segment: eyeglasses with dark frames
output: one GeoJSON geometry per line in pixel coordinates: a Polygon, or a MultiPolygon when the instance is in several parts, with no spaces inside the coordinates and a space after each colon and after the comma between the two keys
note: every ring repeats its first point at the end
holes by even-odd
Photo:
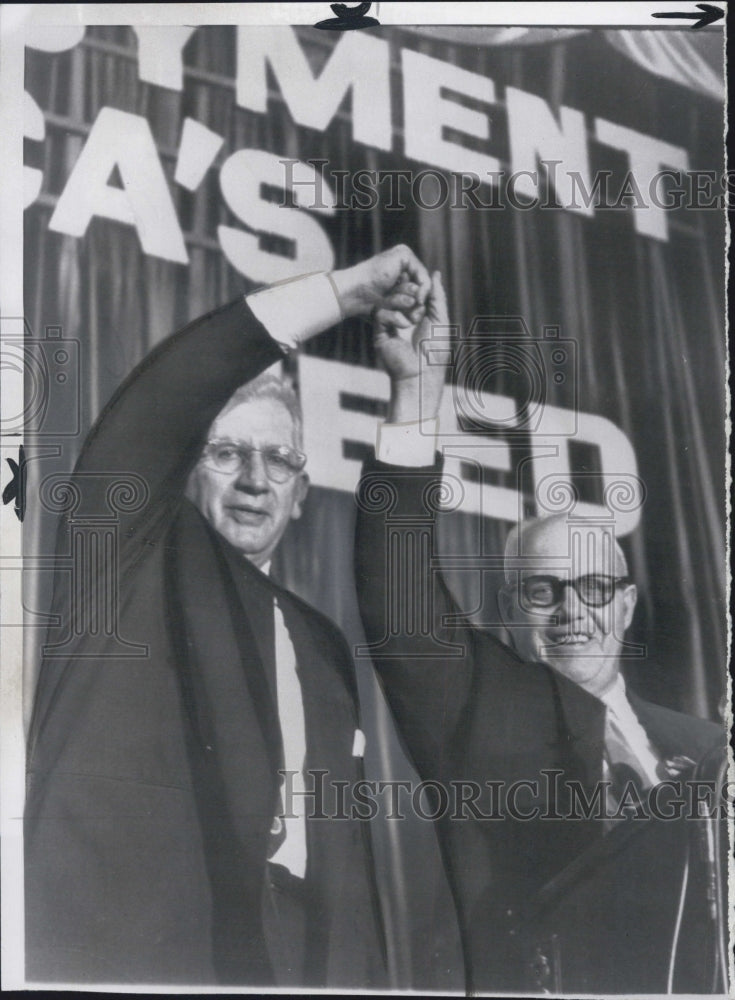
{"type": "Polygon", "coordinates": [[[521,600],[534,609],[547,609],[556,607],[563,602],[565,587],[572,587],[582,602],[587,606],[600,607],[607,605],[612,601],[617,587],[630,584],[631,580],[626,576],[615,577],[607,575],[589,574],[572,580],[559,578],[551,575],[536,575],[527,577],[520,582],[521,600]]]}

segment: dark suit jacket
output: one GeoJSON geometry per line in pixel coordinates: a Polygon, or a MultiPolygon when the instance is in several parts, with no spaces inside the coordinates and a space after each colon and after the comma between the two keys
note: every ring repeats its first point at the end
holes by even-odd
{"type": "MultiPolygon", "coordinates": [[[[308,767],[328,771],[328,778],[353,782],[363,775],[361,761],[352,756],[354,732],[359,723],[353,663],[343,636],[328,619],[277,586],[228,545],[183,496],[184,485],[211,422],[234,390],[284,355],[241,299],[189,325],[153,351],[118,391],[89,435],[74,472],[59,536],[54,611],[61,617],[41,672],[29,738],[27,799],[25,818],[27,978],[74,982],[269,983],[273,979],[262,930],[261,904],[271,823],[276,809],[282,748],[277,709],[268,680],[273,596],[277,592],[295,646],[305,705],[308,767]],[[117,542],[91,540],[89,519],[110,514],[112,504],[118,521],[117,542]],[[65,571],[67,555],[89,566],[87,574],[65,571]],[[105,583],[105,572],[117,557],[118,577],[105,583]],[[110,482],[127,479],[133,485],[116,493],[110,482]]],[[[307,822],[308,862],[306,881],[312,915],[306,943],[310,964],[305,985],[358,987],[383,982],[383,944],[367,827],[363,822],[307,822]]]]}
{"type": "MultiPolygon", "coordinates": [[[[604,833],[602,821],[553,819],[569,814],[573,781],[588,794],[602,775],[604,704],[543,664],[527,664],[489,633],[463,619],[436,564],[433,532],[440,467],[409,470],[374,462],[366,466],[358,494],[356,580],[361,610],[372,657],[408,753],[422,779],[443,782],[450,790],[450,804],[476,786],[484,790],[471,807],[451,808],[437,822],[437,832],[458,915],[470,988],[486,990],[526,989],[518,946],[526,906],[536,891],[604,833]],[[460,794],[457,781],[472,783],[460,794]],[[494,790],[486,786],[487,781],[503,783],[494,790]]],[[[664,757],[682,753],[696,760],[724,734],[716,725],[652,705],[632,695],[631,702],[655,746],[664,757]]]]}

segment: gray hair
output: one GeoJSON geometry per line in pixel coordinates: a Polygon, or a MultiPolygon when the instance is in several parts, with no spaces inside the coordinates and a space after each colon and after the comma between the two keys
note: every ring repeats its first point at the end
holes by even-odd
{"type": "Polygon", "coordinates": [[[271,399],[279,403],[289,412],[294,426],[295,440],[298,448],[303,450],[303,417],[299,398],[292,383],[288,380],[280,377],[269,371],[265,371],[255,378],[236,389],[220,412],[218,416],[222,416],[238,405],[262,399],[271,399]]]}

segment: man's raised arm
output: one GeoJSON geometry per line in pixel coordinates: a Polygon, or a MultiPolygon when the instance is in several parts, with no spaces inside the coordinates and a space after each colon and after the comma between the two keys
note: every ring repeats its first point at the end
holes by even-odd
{"type": "Polygon", "coordinates": [[[377,352],[392,381],[388,421],[379,428],[375,462],[367,462],[359,488],[355,554],[358,599],[372,658],[410,754],[422,778],[438,778],[446,740],[451,739],[469,698],[474,658],[472,630],[445,626],[444,617],[460,612],[434,563],[435,501],[441,489],[441,462],[436,453],[437,419],[446,376],[446,364],[429,363],[432,329],[448,325],[447,306],[439,272],[432,275],[432,290],[418,321],[395,310],[381,309],[375,313],[377,352]]]}

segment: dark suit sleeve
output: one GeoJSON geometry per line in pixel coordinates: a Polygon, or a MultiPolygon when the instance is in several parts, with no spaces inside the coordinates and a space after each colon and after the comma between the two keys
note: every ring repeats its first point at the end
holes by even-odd
{"type": "Polygon", "coordinates": [[[144,503],[124,502],[114,511],[120,518],[123,546],[142,530],[152,531],[168,511],[169,505],[181,497],[188,473],[195,462],[208,427],[235,389],[284,357],[283,352],[248,307],[243,297],[198,319],[164,341],[143,360],[113,396],[89,434],[73,474],[81,495],[81,510],[103,515],[110,499],[110,482],[118,476],[123,492],[128,481],[128,495],[143,490],[144,503]]]}
{"type": "Polygon", "coordinates": [[[449,748],[456,737],[471,699],[476,659],[476,630],[460,622],[450,623],[461,614],[437,565],[434,553],[435,501],[441,481],[441,464],[429,468],[405,469],[373,461],[366,465],[358,492],[355,556],[358,599],[371,656],[406,746],[421,776],[437,778],[449,748]]]}
{"type": "MultiPolygon", "coordinates": [[[[88,435],[71,478],[70,487],[61,491],[70,501],[59,520],[57,543],[58,564],[51,611],[59,625],[49,630],[48,641],[56,644],[67,635],[74,605],[87,621],[106,582],[96,578],[94,566],[86,573],[73,575],[63,569],[69,558],[73,520],[82,518],[115,520],[119,580],[124,580],[129,569],[151,555],[153,548],[171,526],[182,499],[186,479],[199,454],[207,429],[235,389],[284,357],[283,349],[273,340],[242,297],[194,321],[162,342],[138,365],[113,396],[88,435]]],[[[54,669],[41,668],[29,734],[29,750],[35,746],[39,723],[53,697],[62,671],[58,660],[54,669]]],[[[88,644],[90,637],[82,634],[78,643],[88,644]]],[[[67,645],[70,659],[76,651],[67,645]]]]}

